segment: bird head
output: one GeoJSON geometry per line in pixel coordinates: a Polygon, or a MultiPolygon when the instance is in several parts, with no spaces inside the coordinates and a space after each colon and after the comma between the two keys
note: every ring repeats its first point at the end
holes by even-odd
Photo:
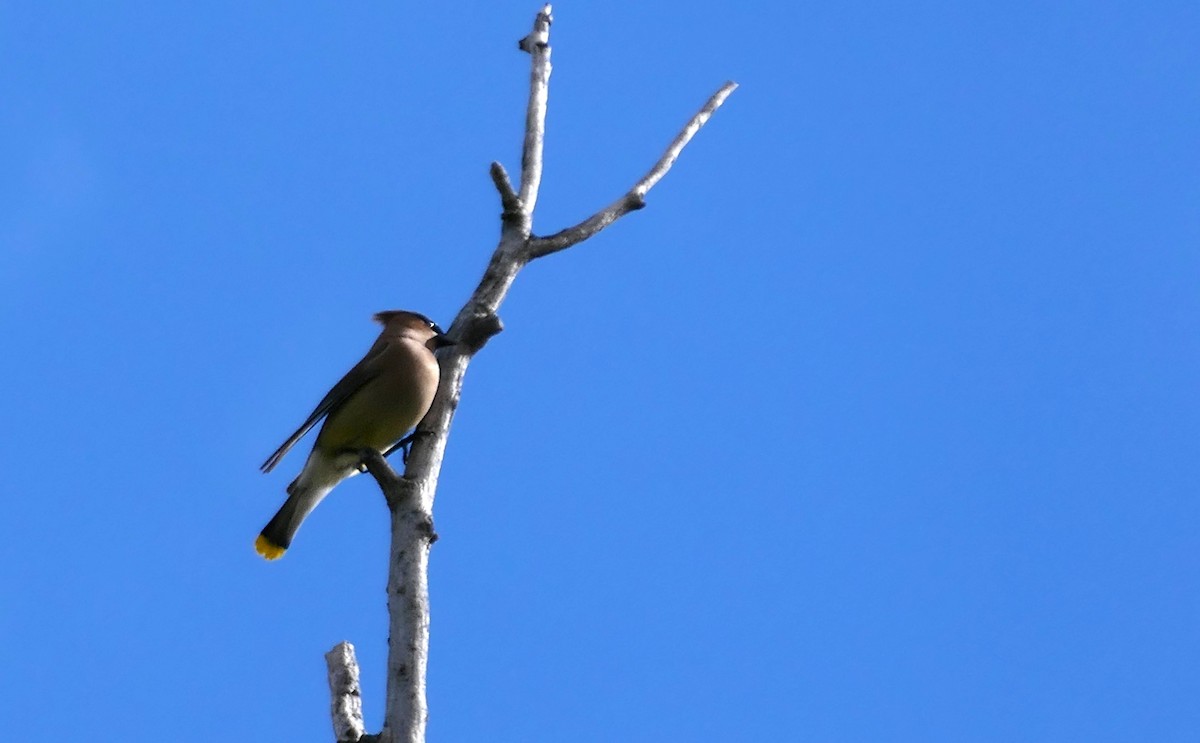
{"type": "Polygon", "coordinates": [[[432,350],[455,344],[445,334],[441,327],[425,316],[419,313],[402,310],[390,310],[376,313],[373,319],[384,326],[385,332],[408,337],[423,343],[432,350]]]}

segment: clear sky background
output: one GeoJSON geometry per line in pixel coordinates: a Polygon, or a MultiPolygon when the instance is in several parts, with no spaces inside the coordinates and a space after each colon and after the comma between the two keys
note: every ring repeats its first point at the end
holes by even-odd
{"type": "MultiPolygon", "coordinates": [[[[581,219],[631,186],[707,96],[728,78],[742,84],[639,211],[588,243],[528,267],[501,311],[507,328],[471,365],[441,479],[432,567],[431,741],[1194,741],[1200,729],[1200,294],[1200,6],[1194,2],[608,3],[557,4],[545,176],[534,228],[544,235],[581,219]]],[[[368,477],[345,484],[313,514],[284,560],[266,564],[251,545],[304,459],[298,451],[267,477],[256,468],[376,337],[373,311],[411,307],[447,323],[470,293],[497,240],[499,205],[486,169],[494,159],[517,171],[529,64],[514,42],[528,31],[537,3],[0,3],[0,465],[0,738],[64,735],[90,741],[329,741],[324,652],[343,639],[359,647],[369,727],[382,723],[387,525],[384,502],[368,477]]]]}

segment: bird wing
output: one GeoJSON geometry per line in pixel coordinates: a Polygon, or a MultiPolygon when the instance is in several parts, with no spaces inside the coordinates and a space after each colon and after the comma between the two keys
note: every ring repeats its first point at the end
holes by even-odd
{"type": "Polygon", "coordinates": [[[379,375],[381,370],[379,362],[389,345],[385,339],[380,338],[364,358],[340,379],[320,402],[301,426],[262,464],[260,469],[265,473],[270,472],[296,443],[321,420],[342,404],[363,386],[379,375]]]}

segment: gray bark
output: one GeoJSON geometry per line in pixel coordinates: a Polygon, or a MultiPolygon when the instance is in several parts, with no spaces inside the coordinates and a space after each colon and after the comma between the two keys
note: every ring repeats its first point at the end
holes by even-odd
{"type": "Polygon", "coordinates": [[[325,655],[328,673],[328,679],[331,695],[331,714],[335,740],[340,742],[345,741],[360,741],[364,734],[359,670],[353,646],[346,642],[341,642],[325,655]]]}

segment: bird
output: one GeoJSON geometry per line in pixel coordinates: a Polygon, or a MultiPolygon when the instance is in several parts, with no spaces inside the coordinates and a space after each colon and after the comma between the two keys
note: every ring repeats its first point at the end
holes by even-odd
{"type": "Polygon", "coordinates": [[[365,356],[333,386],[300,427],[261,465],[262,473],[270,472],[302,437],[324,418],[311,452],[299,475],[287,488],[288,496],[282,507],[260,532],[255,542],[256,551],[267,560],[276,560],[286,552],[303,521],[328,493],[343,480],[360,472],[362,452],[368,449],[385,452],[423,419],[431,405],[439,384],[439,367],[435,350],[453,343],[437,324],[422,314],[403,310],[377,312],[372,318],[384,328],[365,356]]]}

